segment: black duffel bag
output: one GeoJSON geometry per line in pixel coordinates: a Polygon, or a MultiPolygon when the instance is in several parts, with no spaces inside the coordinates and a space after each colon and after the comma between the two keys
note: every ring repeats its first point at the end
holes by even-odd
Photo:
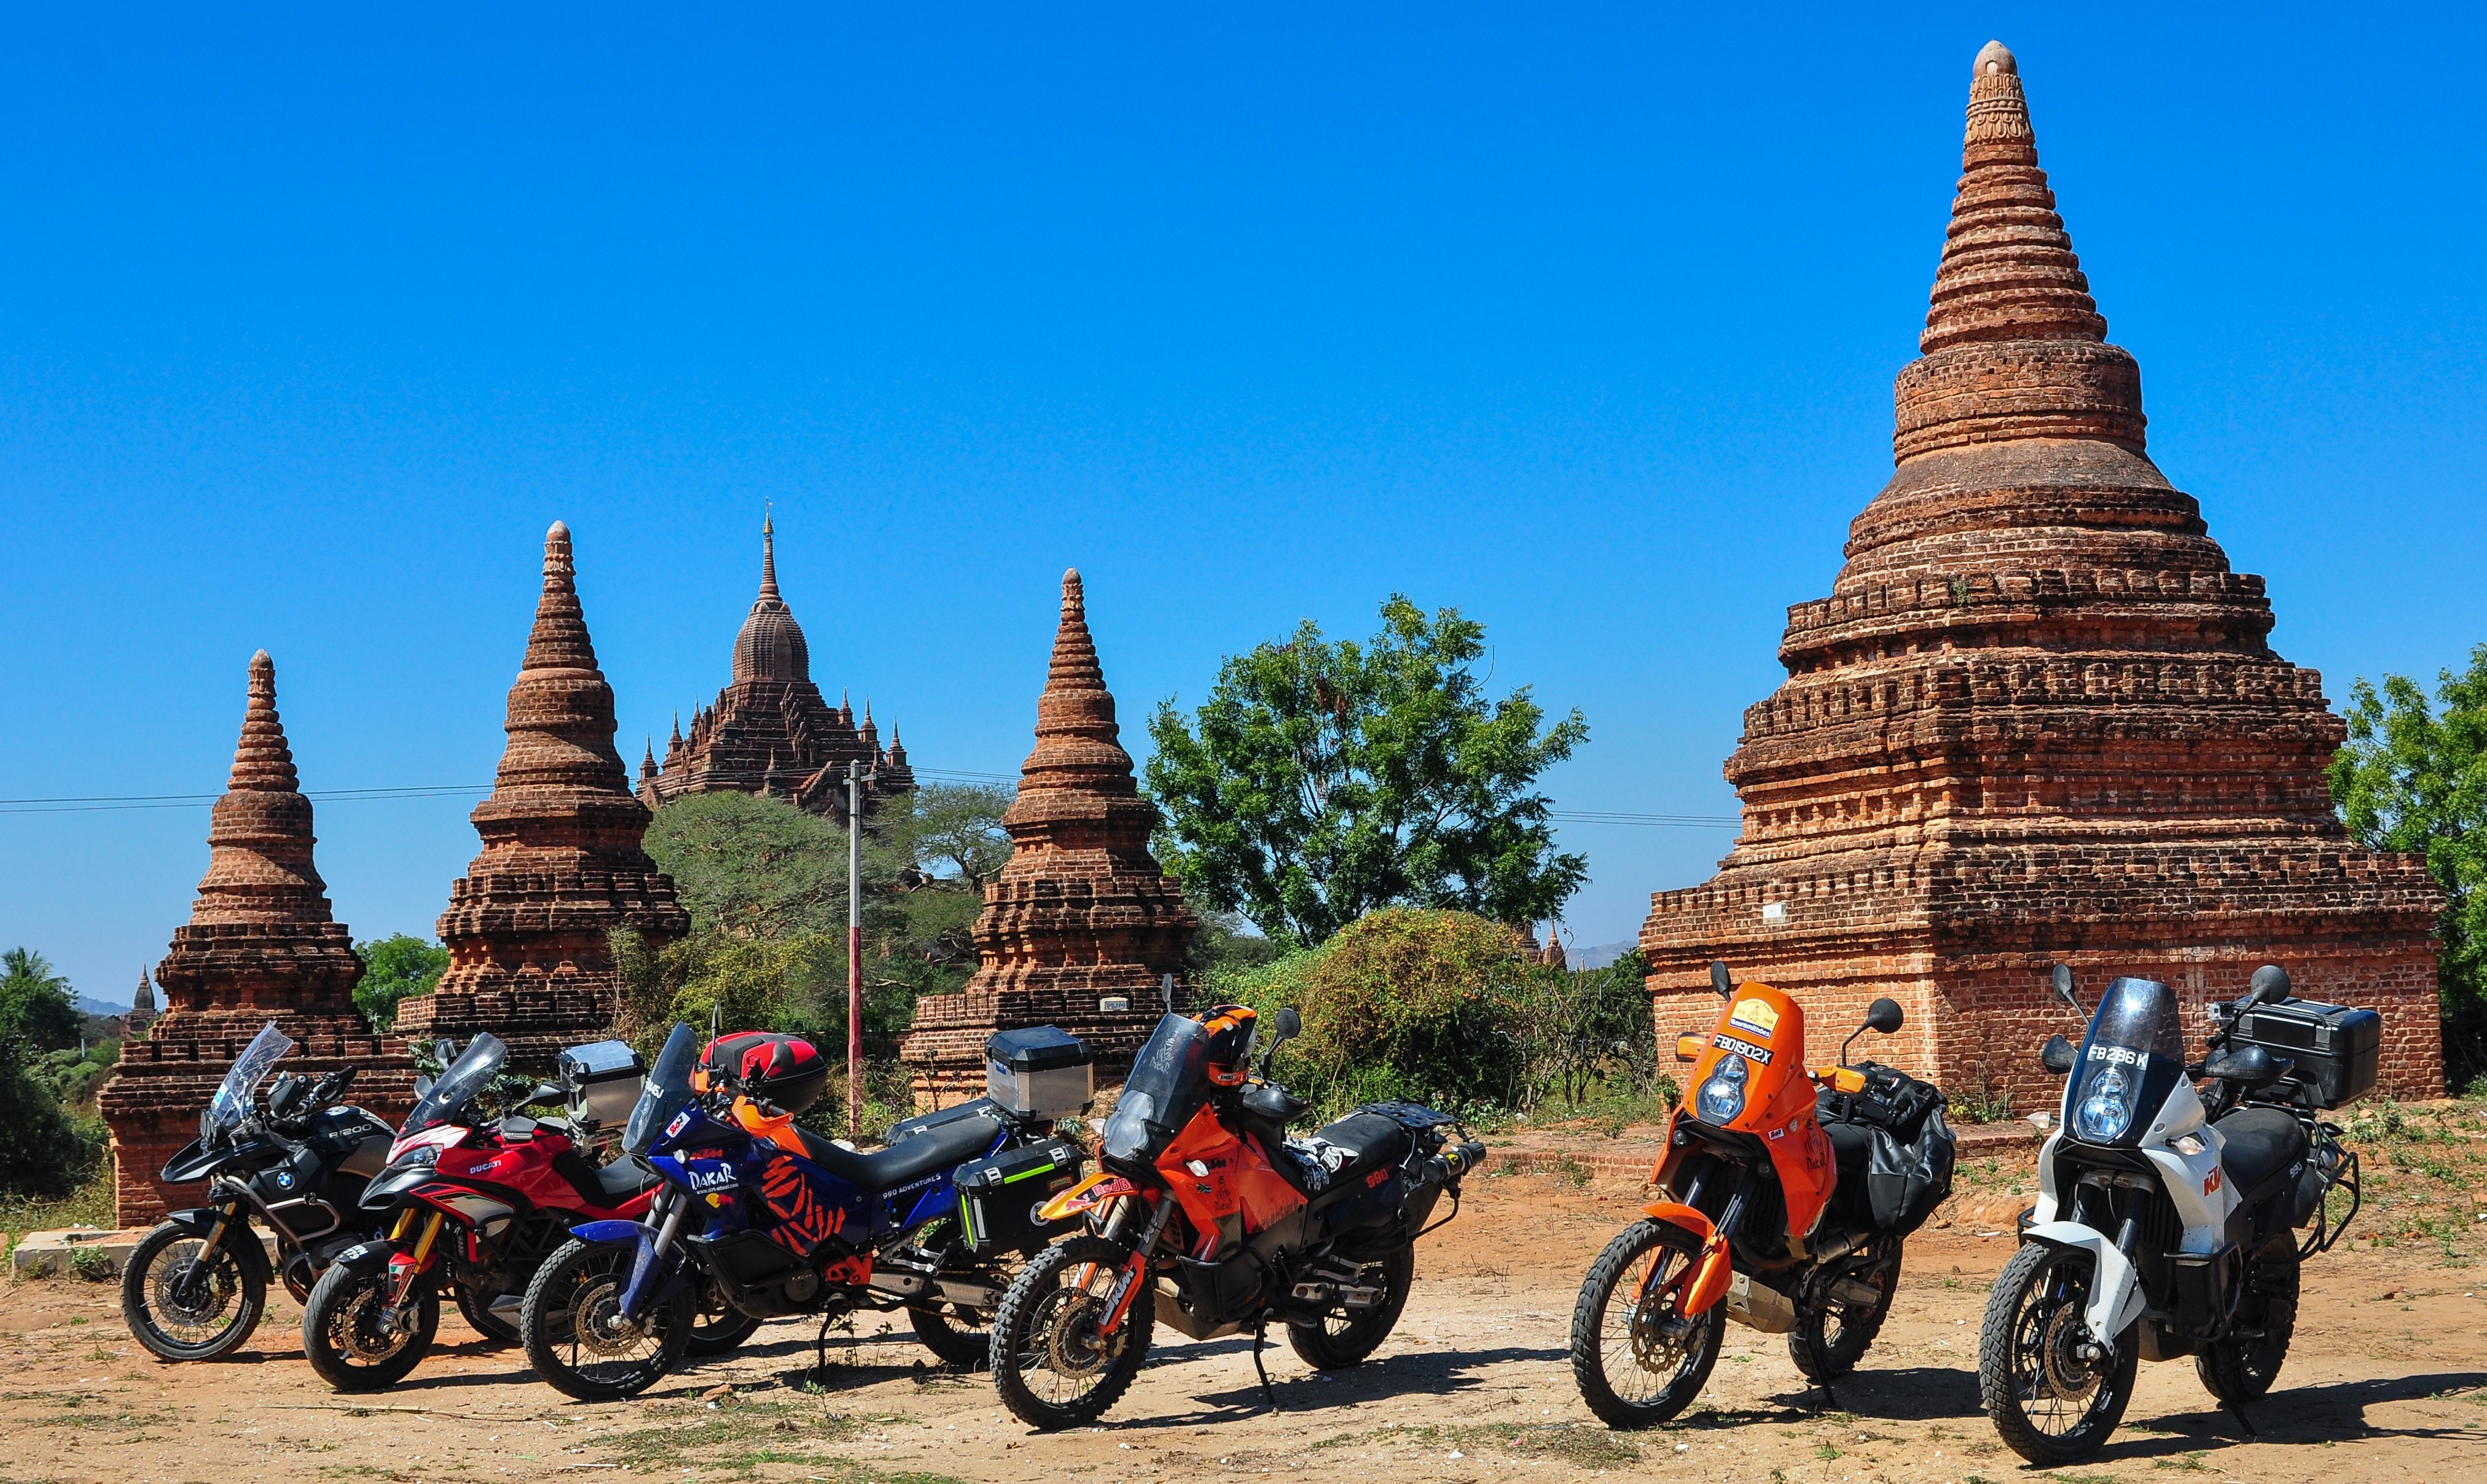
{"type": "Polygon", "coordinates": [[[1858,1069],[1866,1075],[1867,1088],[1858,1094],[1823,1091],[1818,1113],[1840,1155],[1838,1207],[1853,1219],[1904,1236],[1917,1230],[1951,1190],[1956,1142],[1942,1114],[1946,1102],[1937,1089],[1897,1070],[1867,1061],[1858,1069]]]}

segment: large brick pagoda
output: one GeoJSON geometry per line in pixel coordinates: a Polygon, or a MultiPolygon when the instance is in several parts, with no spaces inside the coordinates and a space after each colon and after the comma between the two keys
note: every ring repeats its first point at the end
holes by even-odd
{"type": "MultiPolygon", "coordinates": [[[[346,925],[336,922],[314,860],[313,808],[304,796],[277,710],[272,660],[263,650],[249,663],[249,700],[226,792],[213,806],[209,840],[211,858],[186,924],[177,929],[154,976],[163,1007],[145,1038],[128,1040],[98,1098],[115,1156],[117,1220],[124,1227],[153,1224],[173,1205],[197,1205],[205,1187],[166,1188],[155,1177],[169,1156],[196,1136],[200,1113],[241,1049],[270,1021],[300,1045],[275,1069],[317,1075],[349,1061],[360,1069],[350,1099],[394,1120],[411,1104],[412,1066],[401,1044],[373,1035],[351,997],[362,972],[346,925]]],[[[143,977],[135,1009],[151,1004],[143,977]]]]}
{"type": "Polygon", "coordinates": [[[764,521],[764,550],[760,591],[734,643],[731,682],[710,706],[696,712],[687,737],[677,723],[661,765],[650,748],[641,765],[638,795],[651,809],[686,795],[725,791],[771,795],[811,812],[843,819],[846,805],[845,773],[852,761],[875,775],[871,796],[887,797],[913,789],[913,776],[896,733],[884,751],[868,705],[859,725],[846,701],[831,709],[810,678],[808,642],[779,592],[773,554],[772,519],[764,521]]]}
{"type": "Polygon", "coordinates": [[[972,935],[980,965],[961,994],[922,997],[902,1050],[921,1104],[975,1095],[983,1088],[983,1042],[995,1029],[1051,1023],[1086,1040],[1104,1078],[1121,1076],[1163,1012],[1162,976],[1181,976],[1197,919],[1148,850],[1156,810],[1139,793],[1085,617],[1082,585],[1076,570],[1063,578],[1061,615],[1046,686],[1039,701],[1035,747],[1024,763],[1018,795],[1003,818],[1015,854],[986,893],[972,935]],[[1125,1010],[1105,1011],[1101,1002],[1114,995],[1129,1001],[1125,1010]]]}
{"type": "Polygon", "coordinates": [[[2034,1052],[2047,1033],[2080,1029],[2044,989],[2051,962],[2074,964],[2089,1005],[2112,974],[2141,974],[2174,984],[2196,1016],[2206,996],[2236,996],[2259,963],[2287,966],[2302,995],[2374,1008],[2385,1016],[2384,1088],[2408,1096],[2442,1091],[2434,923],[2441,899],[2417,857],[2353,847],[2333,813],[2324,769],[2345,736],[2316,675],[2268,648],[2273,613],[2261,578],[2233,572],[2196,507],[2146,457],[2138,365],[2106,332],[2046,182],[2012,53],[1991,42],[1974,62],[1962,175],[1917,359],[1896,378],[1895,475],[1854,522],[1831,596],[1792,607],[1779,654],[1790,679],[1752,709],[1725,771],[1743,800],[1743,835],[1710,882],[1657,895],[1640,936],[1662,1031],[1712,1019],[1705,966],[1715,957],[1797,994],[1813,1016],[1824,1055],[1878,994],[1900,999],[1910,1024],[1872,1052],[1960,1090],[2001,1089],[2024,1110],[2055,1094],[2034,1052]]]}
{"type": "Polygon", "coordinates": [[[451,960],[433,994],[404,1002],[397,1027],[407,1039],[464,1038],[488,1029],[511,1046],[513,1065],[548,1073],[560,1047],[604,1037],[619,1008],[620,980],[608,934],[627,925],[659,946],[688,931],[688,915],[642,845],[651,813],[633,794],[614,743],[616,700],[597,661],[576,593],[570,530],[556,521],[546,537],[542,594],[522,666],[509,694],[505,747],[493,791],[471,814],[483,850],[456,882],[436,929],[451,960]]]}

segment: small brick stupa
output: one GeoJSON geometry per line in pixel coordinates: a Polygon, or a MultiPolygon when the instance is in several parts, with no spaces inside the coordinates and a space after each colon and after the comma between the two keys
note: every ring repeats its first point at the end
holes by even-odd
{"type": "Polygon", "coordinates": [[[2417,857],[2352,847],[2333,812],[2324,770],[2345,735],[2313,672],[2291,665],[2267,647],[2274,620],[2261,578],[2233,573],[2198,510],[2146,457],[2138,366],[2106,332],[2041,169],[2014,57],[1993,42],[1975,60],[1962,175],[1917,359],[1896,378],[1895,476],[1854,522],[1832,596],[1792,607],[1779,654],[1790,680],[1747,714],[1741,744],[1724,769],[1743,800],[1743,835],[1709,883],[1657,895],[1641,935],[1662,1032],[1710,1022],[1706,966],[1714,958],[1798,994],[1824,1037],[1845,1036],[1876,994],[1899,998],[1909,1025],[1870,1052],[1964,1092],[2001,1091],[2025,1111],[2055,1095],[2035,1052],[2047,1033],[2081,1029],[2045,990],[2052,961],[2075,965],[2089,1005],[2113,974],[2148,975],[2175,986],[2197,1020],[2207,996],[2237,996],[2259,963],[2285,965],[2302,996],[2370,1007],[2386,1018],[2382,1086],[2404,1095],[2439,1095],[2442,1077],[2434,921],[2441,900],[2417,857]]]}
{"type": "Polygon", "coordinates": [[[981,1093],[984,1041],[996,1029],[1052,1023],[1085,1040],[1104,1079],[1121,1076],[1164,1011],[1163,976],[1181,977],[1197,919],[1147,848],[1157,814],[1138,790],[1085,618],[1081,580],[1075,570],[1063,578],[1061,616],[1046,686],[1039,702],[1035,747],[1024,763],[1018,795],[1003,818],[1015,854],[985,893],[986,904],[972,930],[980,965],[961,994],[921,998],[901,1055],[911,1068],[919,1105],[981,1093]],[[1111,996],[1127,1000],[1127,1010],[1100,1008],[1111,996]]]}
{"type": "Polygon", "coordinates": [[[508,736],[493,793],[470,814],[484,849],[451,889],[450,902],[436,928],[451,961],[433,994],[404,1002],[397,1028],[410,1040],[467,1037],[488,1029],[510,1045],[514,1066],[548,1074],[561,1047],[604,1037],[619,1008],[620,980],[608,934],[627,925],[658,946],[688,931],[688,915],[642,845],[650,811],[634,795],[614,742],[616,700],[598,664],[575,590],[570,532],[557,521],[547,533],[542,595],[521,669],[510,692],[505,729],[508,736]]]}
{"type": "Polygon", "coordinates": [[[859,725],[847,700],[830,709],[810,677],[807,640],[780,593],[773,559],[773,519],[764,520],[764,553],[760,590],[733,646],[732,680],[712,705],[696,713],[687,737],[677,724],[661,765],[650,749],[640,768],[639,796],[652,809],[687,795],[726,791],[772,795],[811,812],[843,820],[846,807],[845,771],[851,761],[874,775],[868,798],[890,797],[914,788],[904,746],[894,735],[883,751],[868,704],[859,725]]]}
{"type": "MultiPolygon", "coordinates": [[[[349,1061],[360,1068],[350,1099],[394,1120],[411,1104],[412,1066],[401,1045],[373,1035],[351,997],[362,972],[346,925],[336,922],[314,862],[313,808],[303,794],[276,708],[273,663],[264,651],[250,660],[248,706],[227,790],[213,807],[209,837],[211,857],[186,925],[178,928],[154,976],[162,1006],[146,1038],[126,1041],[116,1070],[98,1094],[116,1162],[118,1224],[149,1225],[164,1217],[170,1201],[195,1205],[205,1187],[167,1189],[154,1179],[168,1157],[197,1135],[198,1117],[235,1058],[271,1020],[300,1045],[274,1069],[316,1075],[349,1061]]],[[[143,983],[136,1010],[151,1000],[143,983]]]]}

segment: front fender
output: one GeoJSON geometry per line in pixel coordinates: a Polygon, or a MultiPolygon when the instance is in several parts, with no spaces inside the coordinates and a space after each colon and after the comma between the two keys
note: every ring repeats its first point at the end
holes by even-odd
{"type": "Polygon", "coordinates": [[[396,1250],[394,1243],[384,1240],[373,1240],[351,1246],[337,1253],[330,1261],[330,1266],[341,1267],[356,1274],[369,1275],[385,1271],[396,1250]]]}
{"type": "Polygon", "coordinates": [[[1102,1170],[1089,1175],[1071,1188],[1049,1198],[1039,1207],[1036,1216],[1041,1224],[1051,1225],[1077,1214],[1084,1213],[1116,1197],[1137,1193],[1137,1187],[1129,1179],[1102,1170]]]}
{"type": "Polygon", "coordinates": [[[581,1223],[571,1228],[570,1237],[589,1245],[636,1245],[647,1240],[645,1230],[638,1221],[622,1219],[607,1219],[581,1223]]]}
{"type": "Polygon", "coordinates": [[[272,1276],[265,1249],[258,1232],[244,1215],[238,1212],[231,1217],[216,1208],[190,1208],[171,1212],[161,1225],[174,1228],[204,1241],[216,1231],[221,1222],[226,1226],[218,1246],[234,1251],[238,1263],[254,1273],[263,1285],[272,1276]]]}
{"type": "Polygon", "coordinates": [[[2022,1233],[2023,1240],[2066,1249],[2082,1249],[2093,1253],[2095,1267],[2093,1286],[2083,1317],[2092,1336],[2103,1342],[2112,1341],[2138,1318],[2146,1304],[2138,1285],[2138,1271],[2108,1235],[2077,1222],[2058,1220],[2035,1223],[2022,1233]]]}
{"type": "Polygon", "coordinates": [[[1679,1311],[1689,1318],[1705,1312],[1723,1299],[1733,1274],[1727,1244],[1720,1239],[1712,1220],[1697,1209],[1672,1201],[1659,1201],[1643,1206],[1643,1215],[1651,1219],[1668,1222],[1688,1231],[1701,1241],[1702,1248],[1688,1281],[1679,1311]]]}

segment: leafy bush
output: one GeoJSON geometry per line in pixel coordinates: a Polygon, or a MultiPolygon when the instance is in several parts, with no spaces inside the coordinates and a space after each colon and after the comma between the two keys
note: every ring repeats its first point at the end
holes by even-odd
{"type": "Polygon", "coordinates": [[[355,944],[354,950],[365,970],[353,993],[354,1003],[377,1033],[390,1029],[403,999],[432,994],[451,959],[446,948],[409,935],[399,934],[355,944]]]}
{"type": "Polygon", "coordinates": [[[29,1075],[59,1103],[70,1107],[89,1103],[118,1058],[120,1042],[106,1039],[90,1045],[82,1050],[73,1048],[48,1052],[28,1062],[29,1075]]]}
{"type": "Polygon", "coordinates": [[[1674,1083],[1660,1075],[1649,1001],[1641,986],[1646,963],[1635,952],[1605,969],[1575,973],[1531,964],[1511,927],[1458,911],[1392,909],[1366,914],[1319,948],[1296,951],[1268,965],[1212,977],[1213,992],[1269,1013],[1293,1004],[1304,1019],[1304,1034],[1278,1058],[1278,1078],[1325,1111],[1335,1112],[1361,1102],[1407,1097],[1466,1114],[1523,1113],[1552,1107],[1595,1114],[1614,1124],[1651,1116],[1674,1098],[1674,1083]]]}

